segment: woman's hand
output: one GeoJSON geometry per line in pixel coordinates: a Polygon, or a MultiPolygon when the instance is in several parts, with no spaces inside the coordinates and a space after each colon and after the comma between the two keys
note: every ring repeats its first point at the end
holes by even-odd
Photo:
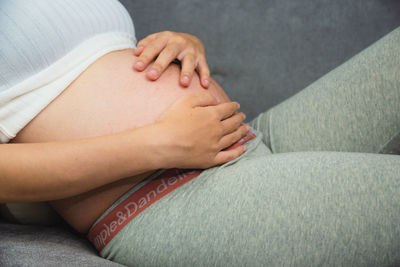
{"type": "Polygon", "coordinates": [[[162,116],[156,123],[162,128],[161,132],[158,136],[161,156],[166,162],[165,168],[206,168],[224,163],[232,160],[241,155],[247,148],[243,145],[233,149],[224,151],[223,150],[238,141],[247,134],[250,128],[248,125],[241,125],[246,116],[242,113],[236,113],[240,105],[236,102],[230,102],[218,104],[214,96],[206,92],[183,97],[175,102],[162,116]]]}
{"type": "Polygon", "coordinates": [[[186,87],[189,86],[194,70],[197,70],[200,76],[201,85],[205,88],[208,88],[210,81],[209,79],[210,73],[206,60],[204,46],[198,38],[189,34],[164,31],[165,32],[155,33],[150,35],[143,39],[137,44],[137,48],[134,53],[139,57],[133,66],[137,71],[141,71],[145,70],[149,63],[157,57],[156,61],[147,72],[147,77],[152,80],[156,80],[172,61],[176,59],[180,60],[182,68],[180,78],[180,84],[186,87]]]}

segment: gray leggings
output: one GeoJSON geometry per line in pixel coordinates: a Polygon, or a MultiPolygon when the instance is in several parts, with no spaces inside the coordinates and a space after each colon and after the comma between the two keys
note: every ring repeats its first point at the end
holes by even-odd
{"type": "Polygon", "coordinates": [[[400,133],[400,32],[399,28],[339,67],[329,73],[293,97],[257,117],[251,124],[259,132],[258,139],[252,141],[246,154],[231,163],[206,170],[199,176],[159,200],[132,220],[101,252],[102,256],[129,266],[316,266],[324,265],[371,266],[400,265],[400,155],[380,154],[400,133]]]}

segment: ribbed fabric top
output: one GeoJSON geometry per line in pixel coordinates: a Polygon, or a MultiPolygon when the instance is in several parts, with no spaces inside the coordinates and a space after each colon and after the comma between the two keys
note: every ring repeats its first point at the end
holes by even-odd
{"type": "Polygon", "coordinates": [[[128,13],[122,5],[116,0],[42,0],[38,1],[22,0],[0,0],[0,7],[0,142],[7,142],[58,95],[88,66],[101,56],[111,51],[135,47],[136,41],[133,23],[128,13]]]}

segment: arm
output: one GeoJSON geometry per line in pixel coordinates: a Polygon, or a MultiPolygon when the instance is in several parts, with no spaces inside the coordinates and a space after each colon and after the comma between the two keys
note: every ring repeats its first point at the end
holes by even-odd
{"type": "Polygon", "coordinates": [[[64,142],[41,143],[31,144],[6,144],[0,146],[0,202],[35,201],[53,200],[68,197],[82,193],[123,178],[162,168],[205,168],[229,161],[239,156],[245,149],[244,145],[228,152],[222,150],[242,138],[248,131],[247,127],[240,125],[244,119],[244,114],[236,112],[239,104],[232,102],[217,105],[215,98],[208,93],[199,94],[187,96],[177,101],[156,123],[117,134],[64,142]]]}
{"type": "Polygon", "coordinates": [[[67,142],[41,143],[31,144],[8,144],[0,146],[0,155],[2,159],[0,163],[0,202],[33,201],[53,200],[79,194],[93,189],[97,187],[117,180],[121,178],[155,169],[161,164],[156,161],[155,145],[151,141],[151,133],[156,130],[154,126],[149,126],[135,129],[129,133],[125,133],[67,142]],[[148,153],[140,153],[145,150],[148,153]]]}

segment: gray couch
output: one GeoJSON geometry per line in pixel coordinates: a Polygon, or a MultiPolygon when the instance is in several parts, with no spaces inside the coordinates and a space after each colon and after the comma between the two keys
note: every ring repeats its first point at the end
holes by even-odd
{"type": "MultiPolygon", "coordinates": [[[[223,0],[217,1],[195,0],[173,0],[167,1],[157,0],[139,1],[121,0],[134,18],[138,40],[153,32],[168,30],[192,33],[197,36],[204,42],[213,77],[217,80],[234,100],[238,100],[249,119],[261,112],[289,97],[334,68],[384,35],[400,25],[400,2],[396,0],[338,0],[334,1],[322,0],[223,0]]],[[[83,236],[80,236],[64,224],[51,227],[9,224],[0,219],[0,266],[121,266],[96,256],[96,252],[83,236]]],[[[390,152],[399,154],[398,144],[394,143],[390,152]]]]}

